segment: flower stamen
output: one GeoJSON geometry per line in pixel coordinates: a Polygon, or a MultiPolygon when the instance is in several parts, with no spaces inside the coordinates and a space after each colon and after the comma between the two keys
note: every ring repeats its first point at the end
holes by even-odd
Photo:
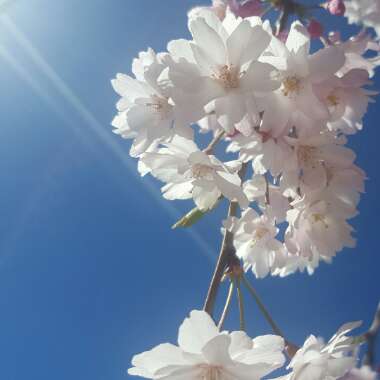
{"type": "Polygon", "coordinates": [[[192,164],[191,171],[192,177],[198,179],[204,178],[211,175],[214,171],[214,170],[215,169],[210,166],[203,164],[198,163],[193,165],[192,164]]]}
{"type": "Polygon", "coordinates": [[[239,86],[239,72],[231,65],[224,65],[219,68],[215,74],[212,74],[212,77],[220,83],[226,89],[231,89],[238,88],[239,86]]]}
{"type": "Polygon", "coordinates": [[[282,92],[285,96],[290,97],[297,95],[298,95],[301,89],[301,79],[296,76],[292,76],[285,78],[285,79],[282,83],[282,89],[281,87],[282,92]]]}

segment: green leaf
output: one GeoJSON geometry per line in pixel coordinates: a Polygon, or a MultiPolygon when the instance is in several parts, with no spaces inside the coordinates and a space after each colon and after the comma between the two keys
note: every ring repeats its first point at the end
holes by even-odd
{"type": "Polygon", "coordinates": [[[196,207],[190,211],[184,216],[175,223],[172,227],[172,229],[175,229],[179,227],[189,227],[196,223],[199,219],[200,220],[209,210],[202,211],[196,207]]]}

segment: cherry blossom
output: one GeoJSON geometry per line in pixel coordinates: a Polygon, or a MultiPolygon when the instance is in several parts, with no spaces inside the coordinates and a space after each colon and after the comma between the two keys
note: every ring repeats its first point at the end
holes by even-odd
{"type": "Polygon", "coordinates": [[[296,138],[287,137],[287,141],[293,148],[292,156],[283,164],[284,168],[283,175],[281,179],[281,185],[286,195],[296,198],[300,190],[302,195],[325,188],[328,184],[330,178],[327,168],[348,168],[352,166],[356,156],[354,152],[343,145],[346,141],[345,136],[338,137],[328,132],[315,135],[307,135],[296,138]]]}
{"type": "Polygon", "coordinates": [[[245,270],[251,269],[257,278],[262,278],[268,275],[270,271],[280,265],[278,262],[282,255],[283,245],[280,241],[275,238],[279,231],[274,222],[264,214],[260,216],[252,209],[250,208],[243,212],[240,219],[233,218],[226,221],[224,226],[234,234],[234,239],[233,243],[236,249],[236,253],[237,257],[243,260],[245,270]]]}
{"type": "Polygon", "coordinates": [[[329,0],[326,5],[327,10],[333,15],[340,16],[344,15],[346,8],[344,2],[344,0],[329,0]]]}
{"type": "Polygon", "coordinates": [[[221,252],[208,294],[215,298],[223,277],[231,282],[218,328],[212,319],[213,309],[207,297],[204,311],[193,310],[179,328],[178,345],[166,343],[133,357],[129,374],[151,379],[172,380],[230,380],[235,379],[258,380],[285,364],[284,345],[291,358],[284,380],[375,380],[375,374],[367,367],[355,368],[357,340],[346,335],[361,324],[356,322],[343,325],[328,343],[310,334],[301,348],[292,345],[277,326],[243,273],[251,270],[257,279],[272,276],[284,277],[299,271],[313,274],[321,262],[330,263],[338,252],[355,246],[354,229],[348,222],[358,214],[358,206],[366,178],[366,173],[355,164],[356,154],[347,145],[349,136],[361,131],[367,108],[377,93],[369,87],[376,68],[380,65],[380,0],[330,0],[315,6],[292,2],[272,1],[265,11],[261,0],[213,0],[211,4],[194,8],[187,14],[191,40],[177,39],[168,43],[166,52],[156,54],[152,49],[140,53],[132,65],[133,77],[119,73],[111,84],[120,97],[116,106],[118,112],[112,123],[118,136],[133,140],[130,155],[138,159],[137,169],[142,176],[149,174],[163,182],[162,193],[166,200],[192,200],[196,205],[174,227],[187,227],[221,204],[223,198],[229,201],[229,211],[221,229],[224,235],[221,252]],[[244,330],[244,308],[241,286],[246,286],[276,334],[249,338],[244,331],[220,332],[235,288],[238,294],[241,330],[244,330]],[[376,40],[366,29],[342,42],[339,31],[333,31],[326,37],[315,8],[326,8],[333,15],[346,15],[350,22],[373,28],[378,35],[376,40]],[[268,10],[280,13],[275,33],[269,21],[259,18],[268,10]],[[311,49],[311,37],[323,41],[323,48],[311,49]]]}
{"type": "Polygon", "coordinates": [[[179,88],[189,96],[189,101],[195,103],[201,102],[203,111],[209,114],[215,114],[217,121],[223,129],[232,134],[235,128],[246,134],[250,132],[239,127],[245,118],[250,118],[254,121],[259,121],[259,110],[257,106],[256,95],[269,92],[281,85],[276,78],[276,70],[271,64],[260,62],[258,59],[270,42],[271,37],[263,28],[260,19],[255,17],[246,19],[237,18],[232,14],[228,14],[222,23],[212,12],[203,11],[198,17],[190,19],[189,28],[193,37],[193,41],[179,40],[173,41],[168,45],[168,49],[174,62],[169,66],[169,78],[175,88],[179,88]]]}
{"type": "Polygon", "coordinates": [[[238,202],[245,209],[248,205],[248,200],[241,187],[241,180],[237,172],[240,168],[240,163],[235,161],[223,163],[214,156],[201,151],[193,141],[176,135],[170,142],[163,142],[161,147],[155,152],[148,152],[141,157],[141,160],[151,173],[154,176],[167,184],[162,188],[163,196],[167,199],[171,200],[176,199],[193,199],[199,209],[204,210],[211,209],[222,195],[228,199],[238,202]]]}
{"type": "Polygon", "coordinates": [[[145,152],[153,144],[158,140],[171,136],[174,130],[178,133],[190,137],[192,133],[188,126],[189,121],[183,113],[183,108],[179,109],[173,102],[167,89],[160,85],[158,79],[160,75],[165,68],[164,55],[156,55],[151,48],[146,52],[141,52],[139,58],[134,60],[132,70],[136,78],[123,74],[117,74],[116,78],[112,81],[113,88],[121,97],[117,104],[118,114],[114,119],[112,124],[115,128],[115,132],[125,138],[134,140],[132,147],[130,152],[132,156],[138,156],[145,152]]]}
{"type": "Polygon", "coordinates": [[[252,161],[252,165],[253,169],[256,174],[265,174],[268,170],[273,176],[277,176],[284,170],[284,162],[291,158],[293,153],[291,145],[281,136],[274,137],[269,133],[254,130],[249,137],[239,134],[230,138],[231,142],[227,149],[228,152],[239,152],[239,158],[245,162],[252,161]]]}
{"type": "Polygon", "coordinates": [[[376,380],[377,378],[377,373],[372,370],[369,366],[363,366],[360,368],[354,368],[347,373],[346,375],[341,378],[341,380],[376,380]]]}
{"type": "Polygon", "coordinates": [[[169,380],[184,379],[227,380],[231,379],[258,380],[283,365],[285,358],[282,352],[284,348],[284,342],[281,337],[273,335],[260,336],[252,340],[243,331],[227,332],[220,332],[210,317],[206,312],[193,310],[179,328],[178,339],[178,346],[168,343],[161,344],[149,351],[134,356],[132,360],[133,367],[129,369],[128,373],[150,379],[162,379],[169,380]]]}
{"type": "Polygon", "coordinates": [[[259,0],[247,0],[240,2],[237,0],[229,0],[228,4],[230,9],[236,16],[240,17],[245,18],[253,16],[260,16],[263,12],[263,5],[261,1],[259,0]]]}
{"type": "Polygon", "coordinates": [[[267,177],[260,175],[254,175],[251,179],[244,182],[243,189],[250,202],[256,202],[262,212],[266,214],[270,219],[275,220],[277,224],[284,222],[286,218],[286,214],[290,207],[290,203],[288,197],[284,196],[281,188],[269,182],[267,177]]]}
{"type": "Polygon", "coordinates": [[[371,100],[371,95],[375,95],[375,92],[362,88],[366,85],[370,84],[368,72],[362,69],[352,69],[340,77],[332,77],[316,86],[315,89],[318,94],[319,99],[323,101],[327,106],[330,114],[327,125],[329,129],[349,134],[355,133],[358,130],[362,129],[362,120],[367,110],[368,105],[371,100]]]}
{"type": "Polygon", "coordinates": [[[360,326],[361,322],[352,322],[342,326],[326,345],[322,340],[317,338],[313,335],[309,336],[302,347],[298,350],[287,368],[293,371],[280,379],[287,380],[332,380],[339,379],[355,366],[356,358],[351,354],[356,347],[353,338],[346,336],[350,331],[360,326]]]}
{"type": "Polygon", "coordinates": [[[343,51],[335,46],[326,47],[310,55],[310,37],[306,29],[300,22],[296,21],[292,25],[285,44],[277,38],[273,37],[267,51],[262,60],[275,66],[279,71],[280,88],[264,97],[263,102],[264,113],[260,130],[264,132],[269,132],[273,135],[283,134],[285,128],[289,128],[295,124],[302,125],[297,122],[297,118],[300,114],[303,119],[302,127],[304,128],[316,121],[325,121],[328,117],[328,107],[318,100],[313,87],[335,74],[342,68],[345,58],[343,51]]]}
{"type": "Polygon", "coordinates": [[[370,77],[373,77],[375,68],[380,65],[380,58],[379,54],[380,48],[379,42],[374,40],[369,33],[363,30],[356,35],[353,36],[346,41],[341,41],[339,32],[331,33],[329,39],[333,42],[335,46],[342,50],[345,55],[345,62],[342,68],[338,71],[337,75],[341,76],[353,69],[363,69],[368,71],[370,77]],[[370,58],[367,53],[372,53],[370,58]],[[377,53],[376,55],[372,54],[377,53]]]}
{"type": "Polygon", "coordinates": [[[340,251],[345,247],[353,248],[356,242],[352,236],[353,228],[347,223],[346,218],[345,210],[338,210],[330,201],[316,198],[316,200],[297,199],[292,204],[292,209],[287,212],[287,220],[289,224],[285,234],[285,244],[290,253],[309,258],[311,261],[320,259],[329,262],[336,253],[340,251]]]}
{"type": "Polygon", "coordinates": [[[345,0],[345,4],[346,10],[345,15],[348,19],[349,23],[360,24],[366,27],[370,27],[374,28],[378,36],[380,36],[380,0],[345,0]]]}

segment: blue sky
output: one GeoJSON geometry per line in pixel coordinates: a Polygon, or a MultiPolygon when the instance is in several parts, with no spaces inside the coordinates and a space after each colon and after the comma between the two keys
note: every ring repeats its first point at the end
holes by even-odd
{"type": "MultiPolygon", "coordinates": [[[[110,85],[110,79],[118,72],[129,72],[132,59],[140,51],[150,46],[158,51],[163,50],[170,39],[187,37],[186,11],[198,2],[187,0],[64,0],[15,0],[6,7],[0,18],[0,183],[0,378],[8,380],[34,379],[45,380],[118,380],[125,379],[131,356],[164,341],[175,341],[179,324],[192,308],[201,308],[220,241],[220,221],[225,213],[225,204],[190,230],[171,231],[170,227],[179,215],[191,207],[190,203],[169,203],[161,198],[158,182],[138,177],[135,161],[128,157],[129,143],[112,134],[110,124],[117,98],[110,85]]],[[[354,221],[358,239],[357,248],[340,253],[332,265],[322,265],[312,277],[302,274],[283,279],[271,278],[259,281],[252,280],[273,315],[290,339],[300,344],[310,332],[328,337],[344,322],[362,319],[367,328],[379,299],[379,237],[378,227],[380,175],[378,168],[378,150],[380,108],[373,104],[367,115],[364,131],[349,140],[358,155],[358,164],[367,171],[369,179],[360,206],[360,214],[354,221]]],[[[252,335],[270,333],[269,329],[247,294],[248,332],[252,335]]],[[[236,312],[227,321],[226,328],[237,328],[236,312]]],[[[346,34],[356,29],[343,27],[346,34]]],[[[380,88],[380,81],[375,79],[376,88],[380,88]]]]}

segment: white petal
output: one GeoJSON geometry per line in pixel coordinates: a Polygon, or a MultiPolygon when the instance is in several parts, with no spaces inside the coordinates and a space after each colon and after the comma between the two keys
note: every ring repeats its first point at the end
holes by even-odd
{"type": "Polygon", "coordinates": [[[187,40],[183,39],[179,39],[177,40],[173,40],[168,43],[167,49],[170,54],[176,59],[182,58],[191,63],[194,63],[194,57],[190,46],[190,42],[187,40]]]}
{"type": "Polygon", "coordinates": [[[345,61],[345,56],[342,49],[332,46],[321,49],[312,55],[309,59],[309,68],[311,81],[314,83],[319,83],[327,79],[335,74],[343,65],[345,61]]]}
{"type": "Polygon", "coordinates": [[[240,67],[249,61],[257,59],[268,45],[270,41],[269,35],[259,26],[252,28],[248,20],[243,20],[229,37],[227,40],[227,47],[229,62],[232,65],[236,67],[240,67]]]}
{"type": "Polygon", "coordinates": [[[192,197],[193,184],[189,181],[185,181],[187,182],[175,183],[170,183],[161,188],[164,198],[170,200],[181,199],[181,200],[193,198],[192,197]]]}
{"type": "Polygon", "coordinates": [[[215,204],[221,195],[220,191],[217,186],[215,186],[213,182],[208,182],[205,180],[199,180],[194,183],[194,188],[192,193],[194,201],[198,208],[202,210],[206,210],[210,209],[215,206],[215,204]]]}
{"type": "Polygon", "coordinates": [[[202,349],[202,353],[207,362],[213,365],[218,365],[227,366],[233,364],[229,354],[229,348],[231,341],[230,335],[225,334],[221,334],[216,336],[208,342],[206,344],[202,349]]]}
{"type": "Polygon", "coordinates": [[[132,101],[137,98],[142,97],[146,97],[147,93],[142,83],[134,79],[127,75],[120,73],[118,73],[115,80],[114,78],[111,82],[114,89],[120,96],[125,96],[132,101]]]}
{"type": "Polygon", "coordinates": [[[194,19],[190,23],[190,29],[196,44],[208,57],[209,60],[215,65],[222,65],[226,63],[226,49],[224,44],[219,34],[207,24],[205,20],[201,18],[194,19]]]}
{"type": "Polygon", "coordinates": [[[290,31],[287,38],[286,45],[287,49],[297,55],[303,56],[307,56],[309,52],[310,42],[310,38],[308,33],[305,27],[298,21],[295,21],[291,26],[290,31]]]}
{"type": "Polygon", "coordinates": [[[237,201],[242,208],[248,208],[249,202],[241,187],[241,183],[240,179],[238,175],[219,171],[214,177],[217,185],[220,190],[224,196],[228,199],[232,201],[237,201]]]}
{"type": "Polygon", "coordinates": [[[181,349],[178,347],[168,343],[162,345],[157,346],[151,350],[134,356],[132,360],[132,365],[136,368],[131,368],[128,372],[133,375],[136,375],[144,377],[153,378],[154,374],[159,370],[169,365],[182,365],[187,364],[183,358],[181,349]]]}
{"type": "Polygon", "coordinates": [[[249,66],[246,72],[241,80],[241,87],[247,91],[262,92],[267,92],[272,91],[280,87],[280,82],[277,77],[277,71],[274,66],[267,63],[253,61],[249,66]]]}
{"type": "Polygon", "coordinates": [[[244,351],[252,349],[253,344],[251,339],[245,332],[241,331],[235,331],[231,333],[230,332],[231,342],[229,349],[232,358],[236,360],[235,357],[240,354],[246,352],[244,351]]]}
{"type": "Polygon", "coordinates": [[[211,318],[206,312],[194,310],[190,313],[190,317],[185,319],[179,329],[178,343],[181,348],[185,351],[192,353],[200,353],[205,344],[210,340],[219,334],[218,328],[216,326],[214,322],[211,318]]]}

